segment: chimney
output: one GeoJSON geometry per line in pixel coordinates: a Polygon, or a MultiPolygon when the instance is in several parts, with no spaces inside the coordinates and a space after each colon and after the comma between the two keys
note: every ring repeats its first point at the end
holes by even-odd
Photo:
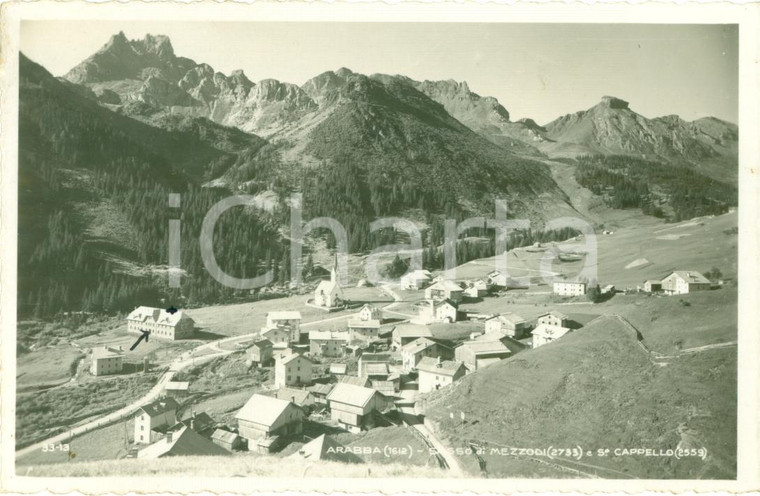
{"type": "Polygon", "coordinates": [[[442,364],[441,358],[439,355],[437,358],[436,367],[441,368],[442,364]]]}
{"type": "Polygon", "coordinates": [[[166,437],[166,439],[167,443],[171,443],[173,438],[173,432],[169,431],[171,432],[167,432],[166,437]]]}
{"type": "Polygon", "coordinates": [[[295,396],[291,396],[291,402],[295,404],[295,396]]]}
{"type": "Polygon", "coordinates": [[[190,429],[194,431],[195,431],[195,420],[193,417],[190,421],[190,429]]]}

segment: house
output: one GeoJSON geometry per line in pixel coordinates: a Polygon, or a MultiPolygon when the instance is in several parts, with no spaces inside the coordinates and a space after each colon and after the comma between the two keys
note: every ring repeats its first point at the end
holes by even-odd
{"type": "Polygon", "coordinates": [[[711,290],[711,283],[705,276],[698,272],[694,271],[674,271],[662,280],[662,289],[667,295],[682,294],[686,294],[697,291],[711,290]]]}
{"type": "Polygon", "coordinates": [[[309,389],[300,389],[283,387],[275,391],[275,397],[283,400],[290,401],[306,410],[314,405],[315,401],[313,394],[309,389]]]}
{"type": "Polygon", "coordinates": [[[366,377],[367,373],[366,372],[368,365],[373,364],[385,364],[387,369],[387,364],[389,364],[391,359],[390,354],[386,353],[365,353],[358,359],[358,377],[366,377]]]}
{"type": "Polygon", "coordinates": [[[432,333],[427,326],[418,324],[401,324],[396,326],[392,332],[392,344],[395,349],[399,349],[403,346],[421,337],[426,337],[430,338],[433,337],[432,333]]]}
{"type": "Polygon", "coordinates": [[[368,377],[364,376],[363,377],[357,376],[351,376],[347,375],[339,378],[338,383],[347,384],[363,387],[370,387],[371,383],[368,377]]]}
{"type": "Polygon", "coordinates": [[[560,312],[556,311],[551,311],[537,317],[537,326],[543,325],[559,327],[566,327],[570,319],[564,314],[560,312]]]}
{"type": "Polygon", "coordinates": [[[349,449],[340,444],[331,437],[323,434],[301,447],[298,451],[290,456],[292,458],[299,458],[307,460],[321,460],[346,463],[363,463],[363,460],[356,455],[349,449]]]}
{"type": "Polygon", "coordinates": [[[465,296],[472,298],[477,298],[482,297],[488,295],[490,288],[489,284],[481,278],[476,280],[467,282],[463,291],[465,296]]]}
{"type": "Polygon", "coordinates": [[[368,320],[350,320],[347,325],[348,329],[350,343],[360,342],[364,343],[368,343],[378,338],[379,330],[381,325],[380,320],[374,319],[370,319],[368,320]]]}
{"type": "Polygon", "coordinates": [[[252,345],[246,350],[247,358],[257,367],[262,367],[267,365],[271,362],[273,353],[273,342],[265,338],[261,338],[254,341],[252,345]]]}
{"type": "Polygon", "coordinates": [[[280,328],[287,329],[290,333],[288,342],[299,342],[301,330],[300,329],[302,317],[300,311],[274,311],[266,313],[266,324],[262,329],[262,335],[277,345],[277,341],[272,340],[269,335],[266,335],[266,331],[276,328],[280,328]]]}
{"type": "Polygon", "coordinates": [[[177,424],[177,418],[176,413],[178,406],[177,402],[171,398],[162,398],[140,408],[137,412],[134,423],[134,442],[137,444],[145,444],[152,443],[163,437],[169,428],[177,424]]]}
{"type": "Polygon", "coordinates": [[[458,284],[450,280],[442,280],[435,283],[425,289],[425,298],[428,300],[450,300],[455,303],[458,303],[462,301],[464,294],[463,288],[458,284]]]}
{"type": "Polygon", "coordinates": [[[92,349],[91,363],[90,368],[90,373],[95,376],[100,376],[104,375],[117,374],[121,372],[123,368],[123,363],[124,355],[123,350],[109,347],[100,347],[92,349]]]}
{"type": "Polygon", "coordinates": [[[330,272],[330,280],[324,280],[319,283],[314,293],[314,305],[329,309],[341,307],[346,299],[341,288],[338,280],[337,261],[337,255],[336,253],[333,266],[330,272]]]}
{"type": "Polygon", "coordinates": [[[568,327],[552,326],[544,324],[540,324],[532,331],[532,347],[535,348],[549,343],[558,339],[572,330],[568,327]]]}
{"type": "Polygon", "coordinates": [[[210,440],[200,435],[191,429],[183,426],[181,429],[171,432],[167,432],[165,437],[155,442],[137,453],[137,458],[146,459],[153,459],[177,456],[225,456],[230,455],[229,451],[216,444],[210,440]]]}
{"type": "Polygon", "coordinates": [[[414,270],[401,277],[400,282],[402,289],[413,290],[418,290],[424,287],[431,279],[432,274],[427,270],[414,270]]]}
{"type": "Polygon", "coordinates": [[[386,381],[388,378],[390,373],[388,363],[368,363],[364,366],[363,371],[363,376],[367,377],[372,384],[376,381],[386,381]]]}
{"type": "Polygon", "coordinates": [[[345,355],[345,347],[348,343],[349,336],[349,332],[317,331],[309,331],[309,338],[310,352],[312,356],[339,357],[345,355]]]}
{"type": "Polygon", "coordinates": [[[238,412],[235,417],[238,423],[238,429],[240,436],[248,440],[248,449],[252,451],[258,447],[259,451],[268,452],[276,448],[277,443],[271,438],[301,434],[303,427],[303,423],[306,416],[304,410],[293,402],[259,394],[254,394],[238,412]]]}
{"type": "Polygon", "coordinates": [[[292,343],[298,343],[300,339],[300,333],[296,332],[295,328],[288,325],[282,325],[268,328],[262,328],[261,335],[264,339],[272,343],[272,349],[282,349],[287,347],[292,343]]]}
{"type": "Polygon", "coordinates": [[[421,337],[405,345],[401,348],[402,360],[403,369],[407,372],[413,371],[422,358],[427,357],[450,359],[454,357],[454,350],[447,346],[441,344],[428,338],[421,337]]]}
{"type": "Polygon", "coordinates": [[[187,427],[199,434],[205,437],[210,438],[216,427],[216,421],[211,418],[207,413],[203,412],[199,413],[193,412],[170,428],[171,431],[175,431],[180,429],[183,427],[187,427]]]}
{"type": "Polygon", "coordinates": [[[510,357],[516,352],[523,348],[521,344],[507,337],[501,339],[489,341],[478,340],[476,341],[467,341],[455,348],[455,360],[462,362],[472,371],[478,370],[506,358],[510,357]],[[506,343],[512,344],[512,350],[506,343]]]}
{"type": "Polygon", "coordinates": [[[393,398],[395,394],[398,389],[394,381],[386,380],[373,380],[370,387],[375,390],[382,394],[387,398],[393,398]]]}
{"type": "Polygon", "coordinates": [[[177,400],[183,399],[187,397],[189,393],[189,382],[183,381],[168,381],[164,387],[164,394],[177,400]]]}
{"type": "Polygon", "coordinates": [[[506,274],[502,274],[500,271],[496,270],[487,275],[487,281],[491,286],[499,288],[506,288],[508,284],[508,278],[506,274]]]}
{"type": "Polygon", "coordinates": [[[587,283],[576,281],[555,281],[553,284],[553,293],[557,295],[570,297],[575,296],[581,296],[586,294],[587,290],[587,283]]]}
{"type": "Polygon", "coordinates": [[[383,395],[372,389],[339,382],[327,396],[328,405],[331,411],[331,419],[339,423],[342,427],[351,432],[357,433],[364,429],[369,429],[374,427],[373,413],[384,411],[388,403],[383,395]]]}
{"type": "Polygon", "coordinates": [[[312,361],[301,355],[294,353],[286,356],[278,357],[275,361],[275,387],[280,388],[285,386],[309,384],[312,379],[312,361]]]}
{"type": "Polygon", "coordinates": [[[329,373],[335,375],[345,375],[347,371],[347,364],[335,363],[331,363],[329,366],[329,373]]]}
{"type": "Polygon", "coordinates": [[[518,314],[511,312],[495,316],[485,321],[485,333],[498,333],[518,339],[522,338],[529,329],[529,325],[527,321],[518,314]]]}
{"type": "Polygon", "coordinates": [[[140,306],[131,312],[127,317],[127,332],[140,334],[144,331],[150,331],[150,339],[172,340],[192,338],[194,330],[194,320],[181,310],[173,310],[172,312],[162,309],[144,306],[140,306]]]}
{"type": "Polygon", "coordinates": [[[466,368],[463,362],[459,361],[443,360],[441,358],[425,357],[417,364],[419,391],[421,393],[425,393],[445,387],[452,384],[466,375],[466,368]]]}
{"type": "Polygon", "coordinates": [[[653,292],[657,292],[662,290],[662,281],[660,280],[647,280],[645,281],[644,282],[644,291],[652,293],[653,292]]]}
{"type": "Polygon", "coordinates": [[[445,300],[427,300],[417,306],[418,316],[412,322],[416,324],[445,323],[452,323],[457,321],[459,315],[458,308],[458,304],[451,300],[447,299],[445,300]]]}
{"type": "Polygon", "coordinates": [[[307,388],[311,393],[314,400],[314,404],[319,405],[327,405],[326,397],[333,388],[335,384],[316,384],[307,388]]]}
{"type": "Polygon", "coordinates": [[[382,321],[382,310],[374,305],[368,304],[364,304],[357,314],[358,320],[363,321],[371,321],[373,320],[382,321]]]}
{"type": "Polygon", "coordinates": [[[211,436],[211,441],[215,444],[231,452],[243,449],[245,446],[245,441],[236,433],[221,429],[216,429],[211,436]]]}

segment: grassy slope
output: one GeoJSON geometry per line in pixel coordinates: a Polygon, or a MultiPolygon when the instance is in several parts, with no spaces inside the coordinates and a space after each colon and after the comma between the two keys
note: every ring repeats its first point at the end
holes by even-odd
{"type": "MultiPolygon", "coordinates": [[[[720,216],[703,218],[674,224],[666,224],[651,218],[613,231],[613,235],[604,235],[599,231],[596,236],[598,279],[601,285],[613,284],[619,289],[642,285],[644,280],[665,277],[672,269],[706,271],[714,266],[720,268],[725,277],[735,278],[737,274],[738,242],[737,235],[725,233],[738,225],[737,213],[729,213],[720,216]],[[626,269],[628,265],[640,259],[647,259],[648,264],[626,269]]],[[[510,252],[508,260],[509,274],[515,276],[529,276],[538,278],[534,283],[542,282],[540,265],[544,252],[532,253],[521,248],[510,252]]],[[[483,277],[496,267],[492,258],[471,261],[456,268],[456,279],[483,277]]],[[[583,262],[566,263],[555,261],[551,267],[551,271],[573,277],[583,268],[583,262]]],[[[590,249],[593,245],[587,240],[582,239],[577,242],[560,243],[565,251],[590,249]]],[[[548,291],[548,286],[540,286],[532,289],[548,291]]]]}
{"type": "Polygon", "coordinates": [[[77,348],[70,347],[46,348],[39,349],[29,353],[23,354],[18,357],[16,372],[17,388],[21,389],[28,388],[54,386],[66,383],[71,377],[79,360],[83,355],[77,348]]]}
{"type": "MultiPolygon", "coordinates": [[[[666,367],[653,364],[637,344],[631,332],[623,328],[611,317],[605,317],[553,344],[525,352],[466,378],[454,388],[436,393],[428,404],[428,417],[439,423],[440,429],[452,447],[462,446],[466,439],[490,446],[508,446],[522,448],[574,447],[579,445],[585,450],[604,448],[674,448],[681,442],[696,447],[706,447],[709,454],[707,461],[628,457],[586,458],[582,462],[602,468],[583,468],[584,471],[609,477],[614,475],[609,469],[636,477],[671,478],[729,478],[735,476],[736,424],[736,349],[715,350],[671,361],[666,367]],[[468,422],[462,427],[458,419],[450,420],[448,414],[464,411],[468,422]]],[[[486,455],[489,475],[506,477],[535,476],[536,464],[529,459],[486,455]]],[[[476,460],[471,456],[461,460],[473,473],[477,471],[476,460]]]]}

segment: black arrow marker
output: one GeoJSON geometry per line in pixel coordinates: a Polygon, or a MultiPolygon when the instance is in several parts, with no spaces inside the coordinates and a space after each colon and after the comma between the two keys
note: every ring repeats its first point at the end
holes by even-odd
{"type": "Polygon", "coordinates": [[[176,309],[173,305],[166,309],[166,311],[171,314],[173,314],[172,315],[178,311],[177,307],[176,309]]]}
{"type": "Polygon", "coordinates": [[[133,351],[144,338],[147,343],[149,339],[149,337],[150,331],[141,330],[142,334],[141,335],[133,345],[131,346],[130,351],[133,351]]]}

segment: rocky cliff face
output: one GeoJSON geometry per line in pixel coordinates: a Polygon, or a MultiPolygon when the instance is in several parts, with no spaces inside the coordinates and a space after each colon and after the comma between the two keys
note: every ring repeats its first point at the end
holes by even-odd
{"type": "MultiPolygon", "coordinates": [[[[253,82],[240,70],[225,76],[207,64],[176,56],[168,37],[147,35],[143,40],[129,40],[119,32],[103,48],[66,74],[67,81],[93,90],[99,100],[123,113],[153,124],[160,124],[165,114],[207,117],[215,122],[270,138],[279,137],[288,140],[301,140],[341,106],[375,101],[374,106],[397,105],[399,110],[425,107],[428,116],[436,115],[441,123],[449,116],[481,136],[512,153],[525,156],[574,157],[580,154],[625,154],[677,161],[701,161],[722,158],[736,159],[738,137],[737,126],[712,118],[687,123],[675,115],[649,119],[634,112],[626,100],[606,95],[592,108],[563,116],[542,127],[531,119],[510,120],[510,113],[498,100],[472,92],[465,81],[416,81],[404,76],[357,74],[346,68],[325,72],[311,79],[301,86],[269,79],[253,82]]],[[[368,108],[361,111],[368,120],[377,114],[368,108]]],[[[379,130],[384,123],[377,121],[375,125],[379,130]]]]}

